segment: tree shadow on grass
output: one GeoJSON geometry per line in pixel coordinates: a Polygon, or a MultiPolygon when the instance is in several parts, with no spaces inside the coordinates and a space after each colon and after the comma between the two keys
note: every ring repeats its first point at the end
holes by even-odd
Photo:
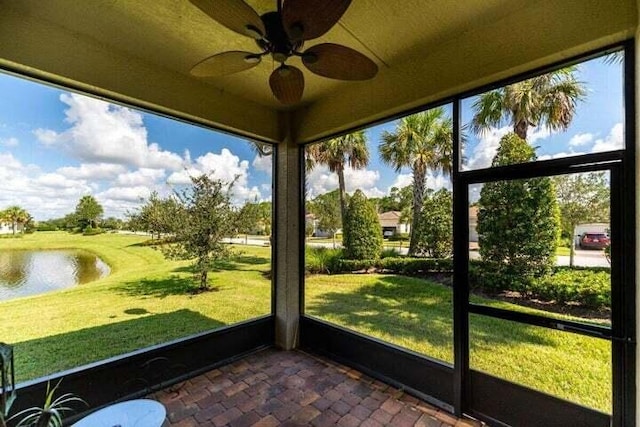
{"type": "MultiPolygon", "coordinates": [[[[118,355],[200,332],[220,328],[226,324],[188,309],[183,309],[167,313],[147,314],[131,319],[132,311],[140,312],[138,308],[133,307],[121,313],[115,313],[118,321],[92,327],[15,343],[15,364],[18,381],[22,381],[118,355]]],[[[105,313],[105,319],[111,319],[115,316],[105,313]]]]}
{"type": "Polygon", "coordinates": [[[136,280],[137,281],[127,282],[117,288],[117,291],[128,296],[141,297],[147,297],[164,298],[169,296],[180,295],[188,296],[192,294],[197,287],[196,281],[189,277],[181,277],[176,275],[172,275],[165,278],[136,280]]]}
{"type": "MultiPolygon", "coordinates": [[[[403,346],[407,346],[407,341],[414,342],[418,347],[423,343],[428,343],[434,347],[453,348],[453,321],[452,292],[451,288],[420,279],[391,275],[380,278],[373,283],[361,286],[349,293],[333,292],[322,293],[306,306],[307,313],[377,337],[394,337],[388,340],[403,346]]],[[[511,325],[497,319],[483,318],[473,323],[475,327],[471,339],[487,339],[493,344],[508,344],[516,342],[524,342],[542,345],[550,344],[551,340],[535,333],[532,328],[525,325],[511,325]]]]}
{"type": "MultiPolygon", "coordinates": [[[[270,264],[270,259],[268,258],[253,256],[238,255],[226,260],[219,260],[214,263],[213,267],[210,271],[214,272],[227,271],[257,271],[264,272],[264,269],[252,268],[247,268],[244,266],[253,266],[270,264]]],[[[173,270],[175,272],[195,274],[194,266],[188,265],[187,266],[179,267],[173,270]]]]}

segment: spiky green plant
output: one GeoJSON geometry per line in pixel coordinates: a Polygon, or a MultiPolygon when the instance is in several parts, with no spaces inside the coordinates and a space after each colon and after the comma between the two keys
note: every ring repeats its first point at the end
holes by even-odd
{"type": "Polygon", "coordinates": [[[75,402],[87,405],[85,401],[71,393],[67,393],[55,398],[54,397],[56,391],[60,385],[61,380],[52,388],[47,382],[47,390],[44,403],[42,407],[31,407],[17,413],[6,421],[18,420],[16,427],[63,427],[63,418],[65,414],[75,410],[68,405],[75,402]]]}

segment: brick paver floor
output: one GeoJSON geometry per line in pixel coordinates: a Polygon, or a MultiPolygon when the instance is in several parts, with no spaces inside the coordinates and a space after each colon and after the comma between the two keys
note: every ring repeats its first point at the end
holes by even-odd
{"type": "Polygon", "coordinates": [[[199,426],[261,427],[280,426],[360,426],[365,427],[388,426],[442,427],[449,426],[463,427],[480,426],[478,422],[470,420],[460,420],[451,415],[386,384],[371,378],[357,371],[324,359],[299,351],[288,351],[266,350],[251,355],[245,358],[156,393],[152,397],[166,405],[168,422],[164,424],[176,427],[199,426]]]}

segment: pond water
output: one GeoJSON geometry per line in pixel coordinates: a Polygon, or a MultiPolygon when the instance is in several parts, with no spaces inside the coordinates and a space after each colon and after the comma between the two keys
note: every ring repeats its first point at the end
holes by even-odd
{"type": "Polygon", "coordinates": [[[109,266],[93,253],[80,250],[46,250],[39,251],[17,250],[0,250],[0,301],[48,292],[90,282],[106,276],[110,271],[109,266]]]}

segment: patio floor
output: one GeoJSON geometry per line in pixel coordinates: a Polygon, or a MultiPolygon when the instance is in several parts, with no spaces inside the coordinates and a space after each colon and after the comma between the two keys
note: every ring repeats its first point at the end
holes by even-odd
{"type": "Polygon", "coordinates": [[[152,395],[166,406],[169,426],[283,426],[387,426],[402,427],[407,426],[442,427],[446,426],[467,427],[483,425],[473,420],[461,420],[389,385],[373,379],[357,371],[328,360],[299,351],[264,350],[152,395]]]}

